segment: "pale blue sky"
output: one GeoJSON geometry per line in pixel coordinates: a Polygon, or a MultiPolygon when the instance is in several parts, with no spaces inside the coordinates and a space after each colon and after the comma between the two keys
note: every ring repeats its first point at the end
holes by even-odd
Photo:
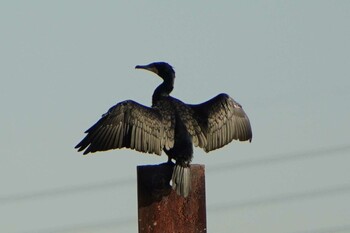
{"type": "Polygon", "coordinates": [[[131,99],[150,106],[152,93],[161,80],[150,73],[134,69],[135,65],[165,60],[174,66],[177,76],[173,95],[189,103],[203,102],[221,92],[225,92],[241,103],[251,120],[254,138],[252,143],[233,143],[208,155],[196,148],[193,162],[206,164],[207,210],[208,232],[234,233],[254,233],[258,232],[279,233],[349,232],[350,206],[350,123],[350,91],[350,1],[190,1],[75,1],[1,1],[0,6],[0,78],[1,129],[0,184],[0,232],[19,233],[137,232],[136,165],[161,163],[167,160],[165,155],[159,157],[126,150],[118,150],[85,157],[72,148],[84,136],[83,132],[114,104],[126,99],[131,99]]]}

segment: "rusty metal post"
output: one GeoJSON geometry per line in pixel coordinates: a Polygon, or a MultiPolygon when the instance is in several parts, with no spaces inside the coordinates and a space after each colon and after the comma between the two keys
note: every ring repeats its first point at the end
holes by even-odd
{"type": "Polygon", "coordinates": [[[167,163],[162,164],[143,166],[137,166],[138,198],[138,217],[139,233],[206,233],[206,213],[205,190],[205,172],[204,165],[195,164],[191,165],[191,192],[187,198],[178,195],[172,189],[169,183],[171,179],[173,168],[173,164],[167,163]]]}

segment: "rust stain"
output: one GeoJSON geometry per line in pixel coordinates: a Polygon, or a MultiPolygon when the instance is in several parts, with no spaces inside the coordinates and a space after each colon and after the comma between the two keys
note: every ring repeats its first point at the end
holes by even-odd
{"type": "Polygon", "coordinates": [[[206,214],[205,191],[205,172],[204,165],[192,164],[191,167],[192,190],[187,198],[178,195],[171,188],[169,184],[171,177],[173,167],[167,163],[165,164],[146,166],[138,166],[138,203],[139,233],[206,233],[206,214]]]}

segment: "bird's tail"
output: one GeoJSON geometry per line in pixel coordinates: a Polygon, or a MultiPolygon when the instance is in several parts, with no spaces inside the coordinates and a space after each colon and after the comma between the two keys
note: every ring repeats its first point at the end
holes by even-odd
{"type": "Polygon", "coordinates": [[[180,195],[186,198],[188,196],[191,189],[191,173],[190,166],[181,166],[180,164],[176,164],[173,170],[172,179],[172,188],[176,191],[178,195],[180,195]]]}

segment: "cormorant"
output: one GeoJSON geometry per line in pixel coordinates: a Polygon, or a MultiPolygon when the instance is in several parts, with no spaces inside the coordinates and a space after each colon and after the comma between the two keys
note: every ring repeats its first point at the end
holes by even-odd
{"type": "Polygon", "coordinates": [[[234,139],[241,141],[251,141],[252,137],[251,125],[248,118],[241,105],[226,94],[222,93],[206,102],[195,105],[187,104],[169,95],[174,87],[175,72],[170,64],[163,62],[157,62],[147,65],[137,65],[135,69],[144,69],[153,72],[164,80],[155,90],[152,97],[152,106],[148,107],[131,100],[121,102],[110,108],[99,121],[86,131],[87,135],[76,147],[79,151],[85,150],[83,154],[120,148],[128,148],[143,152],[161,155],[163,149],[168,156],[168,162],[176,161],[172,177],[172,188],[180,195],[187,197],[191,189],[190,178],[190,165],[193,155],[193,145],[203,148],[207,152],[220,148],[229,143],[234,139]]]}

